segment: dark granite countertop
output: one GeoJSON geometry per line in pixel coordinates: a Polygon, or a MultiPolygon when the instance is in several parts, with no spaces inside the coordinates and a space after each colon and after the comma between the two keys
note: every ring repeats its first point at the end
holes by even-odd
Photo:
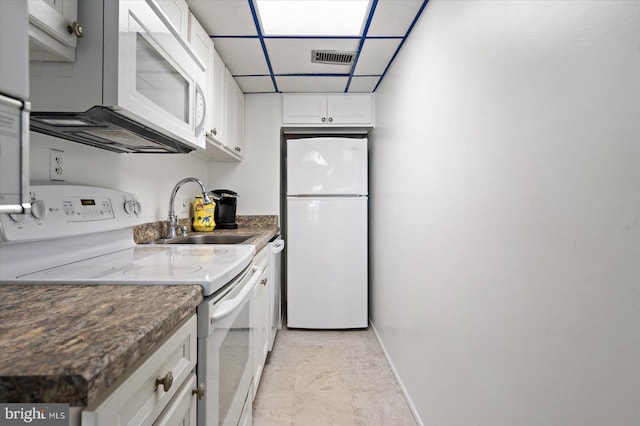
{"type": "Polygon", "coordinates": [[[55,285],[0,285],[0,402],[29,402],[68,403],[72,406],[85,406],[96,400],[114,382],[186,317],[192,314],[195,308],[202,300],[201,286],[55,285]]]}

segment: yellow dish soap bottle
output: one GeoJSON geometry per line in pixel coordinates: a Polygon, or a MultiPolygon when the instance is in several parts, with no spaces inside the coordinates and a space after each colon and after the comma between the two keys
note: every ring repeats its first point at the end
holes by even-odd
{"type": "Polygon", "coordinates": [[[195,231],[212,231],[215,227],[214,214],[215,204],[213,201],[209,204],[203,204],[202,196],[196,197],[193,203],[193,227],[195,231]]]}

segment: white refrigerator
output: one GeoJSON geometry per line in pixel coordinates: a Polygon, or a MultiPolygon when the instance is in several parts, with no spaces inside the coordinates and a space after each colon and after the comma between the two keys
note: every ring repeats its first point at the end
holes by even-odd
{"type": "Polygon", "coordinates": [[[333,329],[364,328],[368,326],[368,218],[368,158],[366,138],[323,138],[287,139],[287,207],[286,226],[287,250],[287,326],[293,328],[316,329],[333,329]]]}

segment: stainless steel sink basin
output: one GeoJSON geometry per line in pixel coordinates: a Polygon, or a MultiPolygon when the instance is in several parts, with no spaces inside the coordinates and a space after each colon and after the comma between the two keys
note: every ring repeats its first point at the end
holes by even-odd
{"type": "Polygon", "coordinates": [[[170,239],[161,239],[150,242],[153,244],[238,244],[245,243],[255,237],[255,234],[190,234],[192,235],[181,236],[170,239]]]}

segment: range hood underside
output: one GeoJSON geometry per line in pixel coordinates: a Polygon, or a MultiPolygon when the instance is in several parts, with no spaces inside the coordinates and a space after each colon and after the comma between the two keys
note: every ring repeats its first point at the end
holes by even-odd
{"type": "Polygon", "coordinates": [[[195,149],[180,141],[172,138],[138,122],[132,120],[107,107],[96,106],[83,113],[31,112],[30,121],[30,129],[33,131],[119,153],[188,153],[195,149]]]}

